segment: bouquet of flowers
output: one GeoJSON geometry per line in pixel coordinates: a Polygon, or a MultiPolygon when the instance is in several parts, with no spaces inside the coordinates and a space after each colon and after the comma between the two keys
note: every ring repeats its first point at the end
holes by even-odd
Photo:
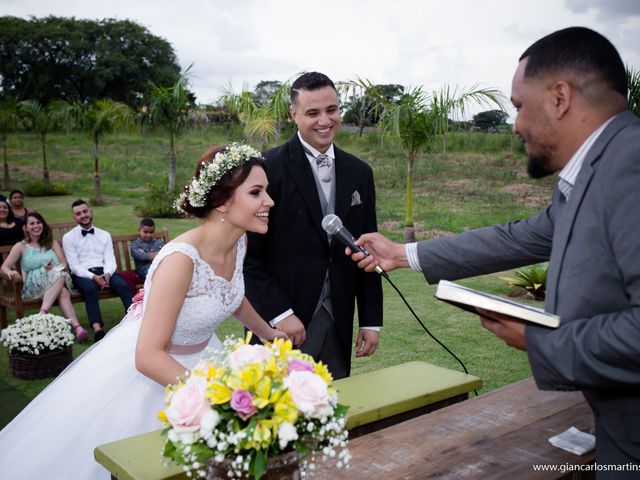
{"type": "Polygon", "coordinates": [[[206,464],[227,464],[227,476],[245,478],[250,475],[257,479],[265,474],[269,458],[296,451],[304,458],[300,467],[313,469],[313,462],[318,454],[335,459],[337,467],[347,467],[350,456],[346,444],[348,434],[344,417],[348,408],[337,403],[337,394],[329,385],[332,378],[326,366],[315,362],[310,356],[292,348],[291,341],[279,339],[267,345],[249,345],[250,333],[246,340],[227,339],[222,350],[213,353],[212,357],[201,361],[186,379],[181,379],[177,385],[167,387],[166,408],[158,413],[159,418],[164,424],[165,446],[163,454],[181,464],[189,474],[193,471],[200,477],[206,476],[206,464]]]}
{"type": "Polygon", "coordinates": [[[65,349],[72,346],[75,338],[69,320],[52,314],[35,314],[18,320],[0,332],[0,343],[8,349],[9,353],[23,353],[37,355],[47,352],[65,349]]]}

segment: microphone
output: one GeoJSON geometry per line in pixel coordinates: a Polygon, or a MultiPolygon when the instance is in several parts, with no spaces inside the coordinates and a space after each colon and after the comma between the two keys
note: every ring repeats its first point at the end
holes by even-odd
{"type": "MultiPolygon", "coordinates": [[[[323,219],[321,223],[323,229],[330,235],[337,237],[339,241],[350,248],[352,252],[360,252],[369,257],[372,254],[362,247],[355,244],[355,240],[353,236],[344,226],[340,218],[334,214],[328,214],[323,219]]],[[[379,265],[375,267],[375,271],[386,278],[389,278],[379,265]]]]}

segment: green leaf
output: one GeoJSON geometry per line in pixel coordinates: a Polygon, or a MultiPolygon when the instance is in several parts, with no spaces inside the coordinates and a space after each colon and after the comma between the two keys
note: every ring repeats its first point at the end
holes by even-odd
{"type": "Polygon", "coordinates": [[[267,461],[268,459],[265,450],[257,450],[251,454],[251,459],[249,465],[249,473],[254,476],[255,480],[259,480],[267,471],[267,461]]]}

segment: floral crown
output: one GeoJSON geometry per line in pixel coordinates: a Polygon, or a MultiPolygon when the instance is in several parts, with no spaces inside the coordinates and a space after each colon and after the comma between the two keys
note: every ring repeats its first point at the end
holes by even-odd
{"type": "Polygon", "coordinates": [[[181,206],[186,202],[193,207],[205,207],[207,195],[212,188],[217,184],[224,175],[237,167],[242,165],[251,159],[261,159],[263,158],[260,152],[251,146],[234,142],[222,151],[218,152],[212,160],[201,165],[199,176],[193,178],[190,184],[186,185],[184,190],[176,200],[174,205],[177,210],[183,213],[186,213],[181,206]]]}

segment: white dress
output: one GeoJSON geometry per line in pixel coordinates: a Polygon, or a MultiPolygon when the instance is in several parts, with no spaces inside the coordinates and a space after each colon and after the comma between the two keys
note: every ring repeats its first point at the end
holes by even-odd
{"type": "MultiPolygon", "coordinates": [[[[157,413],[164,406],[164,388],[135,369],[134,355],[144,303],[142,309],[131,308],[121,323],[71,364],[63,373],[42,392],[9,424],[0,433],[0,477],[15,480],[60,480],[109,479],[109,473],[93,459],[93,449],[99,445],[161,428],[157,413]]],[[[145,285],[145,303],[153,284],[153,273],[165,257],[178,252],[189,257],[194,263],[193,277],[183,305],[178,316],[171,344],[180,346],[204,344],[212,348],[219,348],[221,344],[214,330],[239,307],[244,296],[244,285],[242,271],[246,240],[244,236],[238,241],[235,271],[230,282],[216,275],[208,264],[200,258],[195,247],[185,243],[169,243],[160,252],[151,265],[145,285]]],[[[171,356],[188,369],[195,365],[204,352],[179,355],[170,352],[178,348],[169,349],[171,356]]]]}

